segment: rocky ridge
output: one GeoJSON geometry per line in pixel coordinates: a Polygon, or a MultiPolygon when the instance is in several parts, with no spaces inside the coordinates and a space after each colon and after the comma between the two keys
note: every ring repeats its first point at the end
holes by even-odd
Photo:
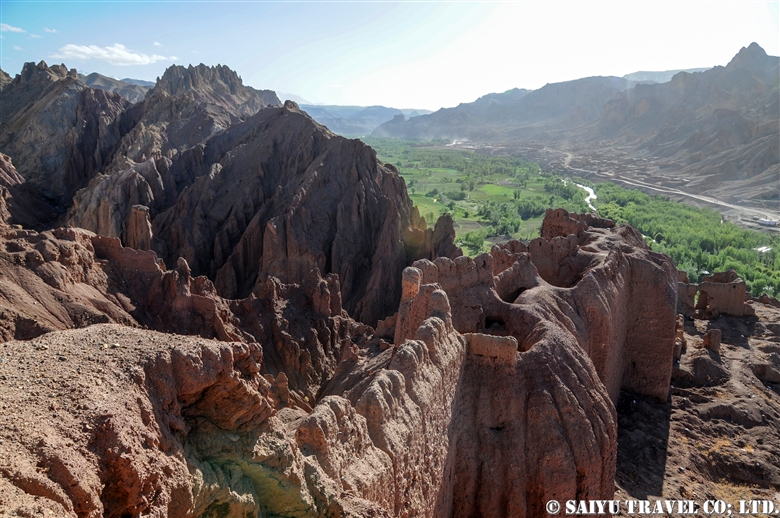
{"type": "Polygon", "coordinates": [[[66,209],[75,192],[86,185],[100,171],[114,146],[121,139],[120,116],[129,105],[128,101],[111,92],[89,88],[80,81],[75,69],[68,70],[64,65],[48,66],[42,60],[38,65],[26,63],[21,73],[3,88],[3,109],[0,118],[0,151],[11,157],[18,172],[58,210],[66,209]]]}
{"type": "Polygon", "coordinates": [[[413,260],[439,252],[457,255],[452,221],[445,218],[436,232],[429,231],[427,241],[425,220],[415,216],[403,182],[392,167],[377,162],[374,151],[358,141],[336,137],[289,102],[284,107],[265,109],[194,147],[168,158],[150,159],[127,170],[97,179],[77,195],[67,222],[107,236],[120,237],[124,243],[137,243],[136,235],[143,235],[170,267],[182,256],[195,274],[211,278],[221,296],[242,299],[271,274],[286,283],[299,283],[314,268],[339,275],[345,309],[356,318],[372,324],[392,312],[399,299],[400,271],[413,260]],[[148,209],[148,218],[132,211],[139,205],[148,209]],[[378,288],[389,281],[389,291],[378,288]]]}
{"type": "Polygon", "coordinates": [[[507,154],[538,162],[546,168],[595,181],[613,181],[654,194],[660,194],[711,207],[746,220],[758,212],[771,219],[777,219],[778,184],[776,180],[780,172],[780,149],[777,138],[780,119],[778,88],[780,58],[768,55],[759,45],[753,43],[741,49],[727,65],[692,73],[681,71],[664,83],[648,84],[615,78],[588,78],[546,86],[517,98],[495,97],[496,105],[485,109],[485,103],[478,101],[407,120],[398,117],[377,128],[373,135],[403,138],[445,138],[471,141],[463,145],[482,148],[484,153],[507,154]],[[739,207],[751,207],[746,211],[739,211],[739,207]]]}
{"type": "Polygon", "coordinates": [[[29,64],[3,94],[10,101],[0,148],[7,150],[29,190],[43,192],[53,209],[24,217],[18,210],[13,221],[37,229],[50,228],[54,220],[119,239],[131,247],[156,250],[170,269],[183,256],[196,276],[207,275],[224,298],[245,298],[271,274],[288,283],[300,283],[313,268],[339,275],[344,307],[353,316],[371,324],[392,312],[400,296],[395,287],[385,297],[377,287],[389,280],[391,286],[399,285],[401,269],[417,258],[460,253],[454,245],[452,222],[446,218],[431,230],[423,219],[414,215],[405,187],[394,168],[379,163],[372,150],[360,143],[335,136],[302,113],[294,103],[279,108],[275,93],[245,87],[237,74],[225,66],[170,67],[142,101],[132,105],[111,93],[86,87],[72,69],[29,64]],[[65,119],[82,116],[100,123],[69,130],[78,140],[74,149],[63,147],[65,119]],[[114,99],[115,109],[88,104],[72,106],[75,93],[83,99],[114,99]],[[53,132],[57,145],[41,145],[40,133],[53,132]],[[65,218],[56,218],[67,207],[65,218]]]}

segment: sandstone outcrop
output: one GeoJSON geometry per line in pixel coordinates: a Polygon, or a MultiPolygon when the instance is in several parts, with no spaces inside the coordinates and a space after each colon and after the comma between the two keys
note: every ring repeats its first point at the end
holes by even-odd
{"type": "Polygon", "coordinates": [[[0,335],[4,341],[14,339],[30,339],[51,331],[111,322],[132,326],[138,325],[133,316],[134,303],[117,291],[109,273],[95,256],[90,232],[68,229],[42,232],[12,228],[0,229],[2,246],[0,253],[0,335]]]}

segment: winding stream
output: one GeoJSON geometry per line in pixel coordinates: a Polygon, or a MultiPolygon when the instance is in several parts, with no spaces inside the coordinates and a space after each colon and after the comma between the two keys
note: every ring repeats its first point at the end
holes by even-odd
{"type": "Polygon", "coordinates": [[[589,207],[592,211],[596,212],[596,208],[591,202],[591,200],[596,200],[597,196],[592,188],[579,184],[574,184],[583,189],[588,193],[588,195],[585,200],[589,207]]]}

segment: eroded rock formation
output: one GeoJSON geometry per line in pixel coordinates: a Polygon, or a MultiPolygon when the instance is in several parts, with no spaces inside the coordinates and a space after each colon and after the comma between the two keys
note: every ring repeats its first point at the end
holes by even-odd
{"type": "MultiPolygon", "coordinates": [[[[394,168],[377,162],[375,152],[360,142],[337,137],[302,113],[293,102],[282,107],[274,93],[244,86],[239,75],[225,66],[169,67],[142,101],[132,105],[114,93],[85,86],[74,69],[28,63],[21,74],[3,88],[3,113],[0,122],[0,150],[12,157],[17,172],[5,174],[5,222],[42,230],[62,224],[83,228],[107,237],[118,237],[127,247],[156,251],[170,270],[182,256],[195,276],[207,275],[223,298],[245,298],[273,275],[286,284],[299,284],[314,268],[339,275],[342,305],[353,317],[372,325],[397,309],[401,270],[415,259],[458,255],[452,220],[446,217],[430,226],[414,212],[402,180],[394,168]]],[[[13,168],[4,160],[3,171],[13,168]]]]}
{"type": "Polygon", "coordinates": [[[0,118],[0,151],[12,157],[18,173],[37,190],[45,195],[54,206],[66,208],[75,192],[86,185],[99,171],[121,137],[120,116],[130,103],[119,95],[111,92],[89,88],[79,79],[75,69],[68,70],[64,65],[47,66],[42,60],[38,65],[27,63],[20,74],[3,88],[3,109],[0,118]]]}
{"type": "Polygon", "coordinates": [[[181,256],[186,259],[193,273],[210,277],[220,295],[229,298],[244,298],[271,275],[286,283],[300,283],[312,269],[338,274],[344,308],[355,318],[371,324],[397,309],[401,270],[416,258],[461,254],[455,245],[452,219],[441,218],[433,229],[426,229],[424,220],[415,215],[403,181],[393,168],[377,162],[375,152],[361,142],[337,137],[298,110],[293,102],[282,107],[265,109],[194,147],[168,158],[148,159],[124,171],[98,178],[77,195],[68,222],[107,236],[119,237],[128,245],[137,243],[137,232],[147,232],[135,205],[147,206],[152,224],[151,245],[171,268],[181,256]]]}
{"type": "Polygon", "coordinates": [[[60,229],[38,233],[34,231],[6,228],[0,237],[4,246],[0,253],[0,334],[4,340],[33,338],[48,332],[103,323],[114,323],[223,340],[261,343],[267,351],[264,371],[274,374],[285,371],[293,399],[313,401],[323,382],[331,377],[344,355],[370,338],[370,328],[351,319],[342,310],[338,277],[330,273],[323,279],[315,269],[299,284],[286,284],[273,277],[244,299],[226,300],[218,295],[212,282],[205,277],[194,277],[185,259],[180,259],[176,267],[169,271],[154,252],[123,248],[118,240],[79,229],[60,229]]]}
{"type": "Polygon", "coordinates": [[[421,260],[405,270],[399,286],[402,296],[398,314],[381,325],[392,330],[393,343],[347,316],[341,307],[340,278],[311,271],[300,284],[283,283],[271,275],[243,300],[220,299],[208,278],[194,276],[186,259],[168,270],[153,252],[123,248],[118,240],[73,230],[50,235],[17,236],[21,248],[37,242],[71,246],[103,276],[107,303],[128,306],[129,323],[217,338],[218,342],[109,325],[46,334],[31,341],[5,344],[1,392],[16,416],[24,403],[32,416],[63,415],[56,420],[18,420],[3,427],[0,497],[16,509],[49,509],[61,516],[121,516],[125,513],[173,516],[251,515],[314,516],[545,516],[544,503],[551,498],[612,498],[617,434],[613,391],[623,387],[661,399],[668,390],[675,336],[676,272],[665,257],[651,252],[633,228],[555,210],[546,215],[543,236],[528,246],[513,241],[477,258],[421,260]],[[56,391],[58,401],[28,395],[36,378],[41,393],[56,391]]]}

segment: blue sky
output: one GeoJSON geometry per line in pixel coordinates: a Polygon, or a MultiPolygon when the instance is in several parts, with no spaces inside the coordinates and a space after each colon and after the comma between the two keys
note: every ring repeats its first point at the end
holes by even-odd
{"type": "Polygon", "coordinates": [[[70,68],[121,78],[156,79],[170,64],[225,64],[237,71],[248,85],[296,94],[315,102],[435,109],[472,101],[483,94],[515,88],[537,88],[549,83],[596,75],[619,75],[641,70],[662,70],[725,65],[740,48],[756,41],[771,55],[780,55],[780,2],[624,1],[417,2],[169,1],[24,1],[0,0],[0,67],[13,76],[29,61],[66,64],[70,68]]]}

